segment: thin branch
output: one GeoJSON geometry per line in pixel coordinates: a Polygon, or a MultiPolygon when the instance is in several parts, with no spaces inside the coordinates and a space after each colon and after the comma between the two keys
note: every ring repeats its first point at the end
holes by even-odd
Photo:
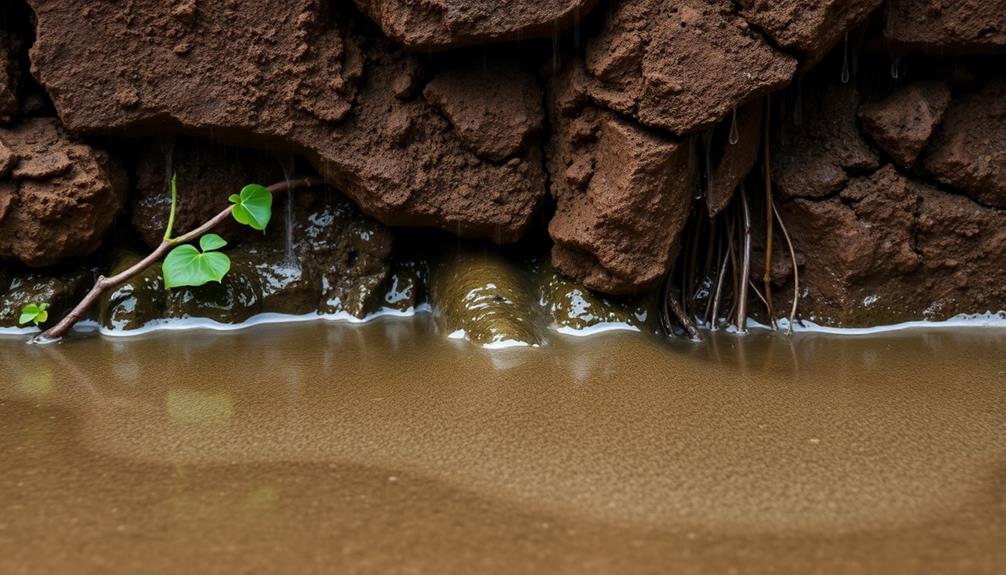
{"type": "MultiPolygon", "coordinates": [[[[39,343],[47,343],[57,341],[64,337],[76,323],[80,321],[104,293],[129,281],[163,258],[172,247],[194,241],[232,216],[230,205],[211,219],[195,229],[179,237],[162,241],[154,251],[133,266],[111,277],[101,276],[89,292],[74,309],[56,325],[32,340],[39,343]]],[[[311,187],[325,184],[320,179],[305,178],[276,184],[267,187],[273,194],[304,187],[311,187]]]]}

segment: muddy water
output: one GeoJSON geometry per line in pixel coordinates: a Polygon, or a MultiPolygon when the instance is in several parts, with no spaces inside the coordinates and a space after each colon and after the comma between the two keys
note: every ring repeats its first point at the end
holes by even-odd
{"type": "Polygon", "coordinates": [[[354,326],[331,324],[266,326],[235,333],[166,333],[121,340],[97,338],[44,348],[0,339],[0,573],[357,572],[501,573],[726,572],[835,573],[1002,572],[1006,565],[1006,334],[1001,330],[914,332],[864,338],[824,336],[717,338],[703,344],[664,343],[638,333],[613,333],[582,339],[553,338],[548,347],[485,351],[441,336],[427,317],[354,326]]]}

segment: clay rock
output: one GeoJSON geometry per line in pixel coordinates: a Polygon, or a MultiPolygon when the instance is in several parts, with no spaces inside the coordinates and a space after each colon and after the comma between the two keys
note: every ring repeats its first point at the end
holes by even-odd
{"type": "Polygon", "coordinates": [[[940,182],[965,193],[985,205],[1006,208],[1006,77],[999,77],[978,91],[964,96],[954,102],[947,113],[946,118],[925,155],[923,162],[925,171],[940,182]]]}
{"type": "Polygon", "coordinates": [[[860,108],[859,116],[866,131],[876,144],[882,148],[902,167],[907,168],[913,165],[936,128],[942,121],[951,99],[949,87],[944,82],[928,81],[919,81],[899,90],[882,101],[866,104],[860,108]]]}
{"type": "Polygon", "coordinates": [[[494,162],[500,162],[518,155],[534,142],[544,121],[544,113],[540,100],[541,91],[534,79],[519,64],[508,62],[488,67],[467,65],[448,69],[434,76],[424,89],[424,97],[446,116],[456,132],[470,150],[481,157],[494,162]],[[487,79],[496,85],[487,93],[487,79]]]}
{"type": "MultiPolygon", "coordinates": [[[[130,331],[151,325],[165,319],[165,302],[166,296],[160,266],[155,265],[148,268],[127,282],[108,292],[101,297],[98,308],[99,324],[106,329],[124,331],[130,331]]],[[[116,248],[110,258],[111,264],[108,275],[112,276],[127,270],[143,259],[141,255],[128,249],[116,248]]]]}
{"type": "Polygon", "coordinates": [[[506,2],[495,0],[424,0],[420,2],[409,0],[355,0],[360,9],[378,23],[384,33],[413,50],[445,50],[469,45],[522,40],[549,36],[575,24],[598,4],[598,0],[513,0],[506,2]]]}
{"type": "Polygon", "coordinates": [[[422,305],[427,304],[429,276],[428,264],[425,260],[414,258],[402,258],[396,257],[393,262],[383,301],[383,308],[405,313],[414,311],[422,305]]]}
{"type": "Polygon", "coordinates": [[[461,252],[452,245],[432,264],[430,283],[430,300],[439,328],[453,339],[464,339],[481,346],[539,345],[545,342],[541,320],[530,281],[514,262],[493,251],[464,248],[461,252]]]}
{"type": "Polygon", "coordinates": [[[540,265],[537,275],[539,302],[552,327],[561,332],[567,331],[619,329],[632,328],[643,330],[655,329],[656,311],[656,299],[652,294],[630,297],[609,296],[591,291],[584,286],[561,275],[548,261],[540,265]]]}
{"type": "Polygon", "coordinates": [[[897,47],[943,53],[1001,52],[1006,50],[1006,0],[889,0],[886,4],[886,24],[884,30],[884,37],[897,47]]]}
{"type": "Polygon", "coordinates": [[[126,183],[124,172],[107,154],[69,136],[55,119],[40,118],[28,120],[11,128],[0,128],[0,259],[17,260],[31,267],[51,266],[69,258],[89,256],[95,250],[123,206],[126,183]]]}
{"type": "Polygon", "coordinates": [[[736,190],[754,166],[761,148],[764,131],[764,101],[758,100],[745,105],[728,120],[728,125],[722,125],[706,145],[710,147],[706,160],[712,167],[707,174],[706,191],[706,205],[709,217],[713,217],[727,207],[736,190]],[[720,152],[715,155],[710,151],[715,147],[720,152]],[[736,136],[736,141],[731,142],[732,136],[736,136]]]}
{"type": "Polygon", "coordinates": [[[800,271],[800,282],[805,294],[800,303],[801,315],[816,322],[831,325],[877,325],[906,319],[912,310],[912,302],[905,301],[903,306],[898,305],[898,291],[902,285],[902,277],[921,267],[921,259],[913,250],[913,228],[915,220],[916,200],[907,180],[889,166],[870,176],[851,179],[839,195],[824,200],[799,198],[783,204],[780,209],[797,250],[806,264],[800,271]]]}
{"type": "Polygon", "coordinates": [[[858,129],[856,121],[858,94],[852,85],[819,85],[802,98],[806,105],[798,126],[793,119],[787,119],[776,138],[772,160],[773,174],[778,191],[785,197],[822,198],[843,189],[850,175],[873,170],[879,166],[879,158],[863,139],[858,129]]]}
{"type": "MultiPolygon", "coordinates": [[[[471,151],[449,121],[421,96],[426,58],[406,54],[390,41],[373,33],[343,6],[315,0],[258,0],[243,3],[199,2],[192,17],[179,14],[160,0],[142,0],[128,4],[102,3],[81,7],[56,0],[30,0],[38,19],[36,42],[32,49],[33,72],[49,93],[64,123],[75,132],[128,134],[142,128],[181,129],[243,145],[258,144],[289,148],[307,158],[321,174],[374,217],[392,225],[440,227],[459,234],[512,242],[522,234],[546,192],[538,147],[530,146],[503,163],[488,162],[471,151]]],[[[484,81],[484,94],[491,94],[497,85],[489,76],[484,81]]]]}
{"type": "MultiPolygon", "coordinates": [[[[821,200],[799,198],[782,204],[781,211],[799,255],[802,294],[799,314],[818,323],[841,326],[870,326],[925,319],[939,320],[963,313],[977,313],[1002,309],[1006,290],[1006,272],[1000,262],[1006,246],[1006,211],[980,207],[965,197],[949,194],[905,177],[889,164],[871,175],[852,178],[837,195],[821,200]]],[[[789,294],[783,288],[776,293],[777,305],[788,305],[789,294]]]]}
{"type": "Polygon", "coordinates": [[[978,205],[966,197],[944,192],[927,185],[917,184],[918,201],[917,248],[924,262],[924,269],[913,281],[917,301],[927,304],[922,308],[922,318],[940,320],[963,314],[1006,311],[1006,269],[1003,265],[1003,258],[1006,253],[1006,211],[978,205]]]}
{"type": "Polygon", "coordinates": [[[81,267],[74,267],[42,272],[8,265],[0,266],[0,328],[10,328],[25,327],[18,325],[21,309],[31,303],[46,303],[49,314],[49,320],[42,328],[49,327],[69,312],[84,296],[90,288],[95,278],[91,270],[81,267]]]}
{"type": "MultiPolygon", "coordinates": [[[[267,235],[224,248],[233,264],[222,282],[164,291],[159,267],[155,266],[105,296],[101,305],[101,324],[108,329],[127,331],[155,325],[163,320],[195,318],[225,324],[240,324],[261,313],[345,315],[361,318],[381,308],[389,293],[392,247],[392,234],[385,227],[360,213],[352,204],[331,190],[291,195],[294,220],[288,232],[284,231],[285,215],[282,208],[274,210],[274,221],[267,235]]],[[[140,259],[136,253],[120,250],[109,273],[123,271],[140,259]]],[[[399,293],[403,288],[397,285],[392,288],[399,293]]]]}
{"type": "Polygon", "coordinates": [[[878,7],[882,4],[883,0],[737,0],[742,9],[741,15],[771,38],[778,46],[799,56],[805,70],[820,60],[849,30],[863,22],[878,7]]]}
{"type": "Polygon", "coordinates": [[[659,0],[628,0],[618,4],[603,31],[587,42],[584,63],[586,72],[571,79],[595,101],[621,114],[631,116],[644,125],[665,129],[679,135],[690,134],[713,125],[743,103],[781,88],[789,82],[796,68],[796,60],[773,48],[742,19],[734,14],[734,7],[729,0],[685,0],[674,2],[659,0]]]}
{"type": "MultiPolygon", "coordinates": [[[[279,156],[258,151],[227,147],[192,138],[180,138],[176,141],[148,142],[140,148],[135,166],[135,189],[131,199],[132,225],[146,244],[153,249],[161,242],[170,212],[170,179],[172,173],[177,174],[177,201],[174,226],[174,235],[179,235],[197,227],[210,219],[229,205],[228,195],[239,192],[246,184],[256,183],[267,186],[284,180],[284,164],[293,163],[279,156]]],[[[239,239],[260,234],[233,221],[227,221],[217,231],[233,245],[239,239]]],[[[277,197],[276,213],[282,217],[282,198],[277,197]]]]}
{"type": "MultiPolygon", "coordinates": [[[[553,241],[552,262],[562,273],[579,281],[589,288],[612,294],[634,293],[653,286],[666,274],[672,261],[678,236],[684,226],[696,188],[696,166],[688,143],[669,139],[574,98],[566,101],[559,94],[552,106],[553,134],[548,160],[556,212],[548,227],[553,241]]],[[[556,86],[564,85],[564,77],[556,80],[556,86]]]]}

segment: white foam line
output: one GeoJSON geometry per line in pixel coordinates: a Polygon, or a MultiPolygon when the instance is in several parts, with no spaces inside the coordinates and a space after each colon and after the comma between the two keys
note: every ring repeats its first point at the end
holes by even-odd
{"type": "MultiPolygon", "coordinates": [[[[1006,311],[1000,311],[995,313],[989,312],[978,314],[962,314],[940,321],[911,321],[894,324],[863,328],[823,326],[808,320],[796,322],[793,327],[794,333],[815,333],[835,335],[855,336],[872,335],[912,330],[927,330],[957,328],[985,328],[1006,329],[1006,311]]],[[[771,330],[771,327],[749,319],[747,324],[750,329],[771,330]]],[[[781,319],[777,322],[781,330],[787,330],[789,323],[787,319],[781,319]]]]}
{"type": "Polygon", "coordinates": [[[24,328],[14,327],[0,327],[0,336],[24,336],[33,335],[41,332],[40,329],[33,327],[24,328]]]}
{"type": "Polygon", "coordinates": [[[575,328],[568,326],[560,326],[554,325],[550,328],[561,334],[576,337],[586,337],[602,333],[616,331],[625,331],[640,332],[641,330],[636,326],[623,322],[605,322],[582,328],[575,328]]]}
{"type": "Polygon", "coordinates": [[[522,347],[539,347],[538,344],[533,344],[517,340],[502,340],[484,344],[481,346],[483,349],[494,350],[522,347]]]}
{"type": "Polygon", "coordinates": [[[317,321],[359,324],[367,323],[376,319],[384,317],[409,318],[421,313],[428,313],[432,310],[427,303],[403,311],[391,308],[383,308],[360,319],[346,312],[338,312],[334,314],[325,314],[311,313],[300,315],[273,313],[256,314],[240,324],[227,324],[204,318],[170,319],[154,320],[137,329],[131,330],[119,330],[102,327],[98,330],[104,336],[124,338],[165,331],[211,330],[212,331],[238,331],[256,326],[317,321]]]}
{"type": "Polygon", "coordinates": [[[467,336],[466,331],[462,328],[454,331],[446,336],[450,339],[464,341],[482,348],[490,350],[495,350],[522,347],[539,347],[539,345],[513,339],[494,341],[479,345],[471,341],[467,336]]]}

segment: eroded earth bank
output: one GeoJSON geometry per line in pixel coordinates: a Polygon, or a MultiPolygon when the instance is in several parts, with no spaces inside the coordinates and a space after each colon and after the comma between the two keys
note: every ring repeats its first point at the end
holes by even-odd
{"type": "Polygon", "coordinates": [[[374,312],[432,306],[444,331],[484,343],[543,341],[548,327],[577,329],[615,322],[655,330],[669,297],[679,315],[711,326],[749,315],[765,323],[792,314],[825,325],[862,326],[1006,310],[1006,1],[568,0],[493,2],[474,0],[253,0],[241,2],[194,0],[75,1],[14,0],[0,10],[0,327],[16,327],[19,310],[30,301],[46,301],[53,321],[68,311],[99,275],[127,268],[159,242],[167,220],[170,174],[180,182],[176,229],[189,230],[227,205],[227,197],[245,185],[315,175],[327,185],[277,198],[276,216],[266,235],[223,226],[234,268],[222,284],[165,291],[157,266],[102,299],[90,318],[108,332],[128,332],[187,317],[233,325],[268,314],[362,318],[374,312]]]}

